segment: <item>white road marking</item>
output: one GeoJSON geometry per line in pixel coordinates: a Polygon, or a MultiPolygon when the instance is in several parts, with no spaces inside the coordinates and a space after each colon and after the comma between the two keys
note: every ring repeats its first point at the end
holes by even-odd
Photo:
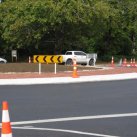
{"type": "Polygon", "coordinates": [[[59,122],[70,121],[83,120],[87,120],[91,119],[89,120],[96,119],[101,119],[112,118],[127,117],[132,117],[137,116],[137,113],[126,113],[124,114],[115,114],[103,115],[89,116],[74,117],[62,118],[48,119],[39,120],[25,121],[15,122],[11,122],[12,125],[24,125],[31,124],[40,123],[44,123],[59,122]]]}
{"type": "MultiPolygon", "coordinates": [[[[89,120],[96,119],[100,119],[113,118],[128,117],[133,117],[137,116],[137,113],[127,113],[123,114],[115,114],[103,115],[89,116],[73,117],[64,118],[48,119],[39,120],[27,121],[13,122],[10,124],[15,125],[24,125],[38,123],[45,123],[58,122],[71,121],[82,120],[86,120],[91,119],[89,120]]],[[[37,130],[41,130],[56,131],[61,132],[74,133],[76,134],[87,135],[101,137],[117,137],[119,136],[115,136],[100,134],[93,133],[78,131],[70,130],[60,129],[44,128],[35,128],[32,126],[33,127],[29,126],[24,126],[26,127],[13,127],[11,128],[18,129],[24,129],[37,130]]]]}
{"type": "Polygon", "coordinates": [[[38,128],[24,127],[11,127],[14,129],[19,129],[32,130],[40,130],[45,131],[43,130],[48,131],[62,132],[72,133],[75,134],[86,135],[100,137],[117,137],[119,136],[115,136],[100,134],[86,132],[78,131],[71,130],[59,129],[45,128],[38,128]]]}

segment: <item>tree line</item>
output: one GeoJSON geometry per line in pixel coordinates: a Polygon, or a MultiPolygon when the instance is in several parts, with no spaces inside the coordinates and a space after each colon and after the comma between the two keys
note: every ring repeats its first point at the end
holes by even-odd
{"type": "Polygon", "coordinates": [[[13,49],[22,50],[24,54],[27,53],[31,55],[38,54],[61,54],[68,50],[82,50],[86,52],[91,53],[96,52],[100,58],[105,60],[110,59],[111,56],[123,57],[126,56],[136,56],[137,50],[137,43],[136,45],[137,37],[137,0],[4,0],[0,5],[0,54],[6,54],[13,49]]]}

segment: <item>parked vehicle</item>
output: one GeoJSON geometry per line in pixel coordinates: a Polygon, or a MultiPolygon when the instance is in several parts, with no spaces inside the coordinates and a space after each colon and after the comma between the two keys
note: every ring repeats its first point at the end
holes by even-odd
{"type": "Polygon", "coordinates": [[[3,58],[0,57],[0,63],[7,63],[7,60],[3,58]]]}
{"type": "Polygon", "coordinates": [[[65,63],[67,65],[72,65],[73,63],[73,59],[76,59],[77,64],[87,65],[94,66],[96,62],[97,58],[97,54],[96,53],[90,54],[86,54],[85,52],[81,51],[68,51],[64,54],[66,55],[62,55],[63,57],[63,63],[65,63]]]}

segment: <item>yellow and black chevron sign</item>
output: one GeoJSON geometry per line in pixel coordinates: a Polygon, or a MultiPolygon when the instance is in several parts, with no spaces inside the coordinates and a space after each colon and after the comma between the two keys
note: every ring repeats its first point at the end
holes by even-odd
{"type": "Polygon", "coordinates": [[[62,63],[63,59],[63,56],[59,55],[34,55],[33,58],[33,62],[36,63],[62,63]]]}

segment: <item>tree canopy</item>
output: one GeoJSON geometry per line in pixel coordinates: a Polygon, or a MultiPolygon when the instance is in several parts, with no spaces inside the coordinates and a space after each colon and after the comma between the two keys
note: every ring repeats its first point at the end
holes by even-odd
{"type": "Polygon", "coordinates": [[[137,51],[137,47],[136,43],[137,39],[137,1],[131,0],[71,0],[4,0],[0,5],[0,54],[5,53],[9,50],[14,49],[23,49],[29,51],[29,53],[33,55],[38,53],[43,54],[60,54],[67,50],[82,50],[86,52],[97,52],[99,57],[106,59],[113,55],[122,56],[127,56],[136,55],[137,51]]]}

